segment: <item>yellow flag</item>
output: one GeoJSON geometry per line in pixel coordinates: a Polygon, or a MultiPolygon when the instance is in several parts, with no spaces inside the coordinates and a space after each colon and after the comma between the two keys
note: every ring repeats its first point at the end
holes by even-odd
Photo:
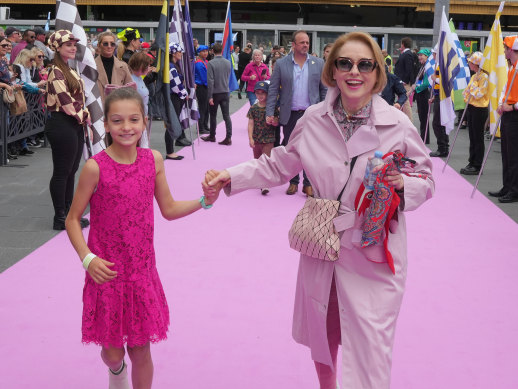
{"type": "Polygon", "coordinates": [[[490,118],[490,130],[492,135],[496,130],[496,124],[498,120],[498,116],[497,111],[499,95],[507,82],[507,63],[504,52],[500,21],[499,19],[503,9],[505,1],[501,2],[485,47],[480,67],[489,74],[489,92],[490,110],[489,114],[490,118]]]}

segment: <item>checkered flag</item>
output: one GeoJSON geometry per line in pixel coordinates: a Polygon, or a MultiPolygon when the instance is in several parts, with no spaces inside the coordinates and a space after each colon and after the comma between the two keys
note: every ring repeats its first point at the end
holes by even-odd
{"type": "Polygon", "coordinates": [[[184,85],[188,91],[189,95],[189,99],[182,109],[180,116],[180,122],[184,130],[188,128],[192,125],[195,125],[199,118],[198,104],[195,93],[194,70],[194,65],[195,57],[193,43],[188,0],[185,0],[185,20],[184,18],[179,0],[175,0],[173,13],[170,28],[170,44],[175,43],[180,43],[185,50],[182,57],[181,67],[184,78],[184,85]]]}
{"type": "Polygon", "coordinates": [[[75,60],[77,69],[85,85],[85,90],[86,104],[89,111],[92,124],[91,127],[93,134],[92,140],[86,133],[85,151],[84,156],[88,157],[97,153],[105,149],[104,138],[103,107],[100,92],[97,84],[98,74],[97,68],[91,50],[87,48],[87,38],[77,9],[75,0],[57,0],[56,5],[56,11],[55,30],[65,29],[71,31],[78,40],[75,60]]]}

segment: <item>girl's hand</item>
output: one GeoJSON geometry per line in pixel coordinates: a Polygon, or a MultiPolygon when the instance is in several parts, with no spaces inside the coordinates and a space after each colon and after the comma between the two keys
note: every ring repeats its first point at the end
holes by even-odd
{"type": "Polygon", "coordinates": [[[398,170],[394,169],[389,169],[391,170],[387,170],[385,177],[386,180],[388,185],[395,188],[397,190],[402,190],[404,187],[404,182],[403,178],[401,174],[398,170]]]}
{"type": "Polygon", "coordinates": [[[114,266],[115,264],[98,257],[95,257],[90,263],[87,270],[90,275],[95,282],[99,284],[103,284],[113,279],[117,276],[117,272],[109,269],[108,267],[114,266]]]}

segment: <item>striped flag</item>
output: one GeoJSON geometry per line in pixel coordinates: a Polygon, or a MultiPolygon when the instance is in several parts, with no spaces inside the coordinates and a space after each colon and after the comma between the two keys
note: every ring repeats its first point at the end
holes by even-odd
{"type": "Polygon", "coordinates": [[[429,85],[433,88],[434,82],[431,77],[435,72],[436,66],[437,66],[436,62],[434,58],[434,53],[437,53],[438,47],[437,45],[436,45],[429,56],[425,64],[424,75],[424,77],[427,77],[429,85]]]}
{"type": "Polygon", "coordinates": [[[499,95],[504,88],[507,81],[507,63],[502,42],[503,42],[499,18],[503,10],[505,1],[501,1],[500,5],[490,32],[484,51],[480,67],[489,74],[489,83],[490,117],[490,130],[491,134],[495,133],[499,115],[497,113],[499,95]]]}
{"type": "Polygon", "coordinates": [[[58,0],[56,3],[56,11],[55,30],[65,29],[71,31],[75,37],[79,39],[77,43],[77,50],[75,58],[76,66],[85,85],[85,89],[86,105],[89,111],[92,124],[91,127],[93,134],[92,140],[86,133],[85,151],[84,154],[87,157],[96,154],[105,149],[104,136],[103,107],[100,92],[97,83],[98,73],[92,52],[87,46],[87,38],[76,5],[75,0],[58,0]]]}
{"type": "Polygon", "coordinates": [[[452,20],[450,18],[449,25],[457,49],[457,53],[459,60],[460,64],[460,68],[459,72],[455,78],[453,87],[454,93],[453,91],[454,110],[463,110],[466,105],[464,101],[463,94],[464,89],[466,89],[471,77],[469,66],[457,34],[452,20]]]}
{"type": "Polygon", "coordinates": [[[170,96],[170,78],[169,55],[169,8],[170,10],[169,0],[164,0],[157,31],[155,42],[158,46],[157,61],[157,69],[158,77],[156,89],[157,94],[162,94],[164,103],[161,110],[166,129],[173,139],[177,139],[182,134],[182,129],[178,118],[175,112],[170,96]]]}
{"type": "MultiPolygon", "coordinates": [[[[231,15],[230,0],[229,0],[227,10],[222,42],[223,50],[222,54],[224,58],[228,60],[233,64],[233,60],[232,53],[234,48],[233,45],[233,35],[232,30],[231,15]]],[[[239,89],[239,85],[234,71],[231,70],[229,78],[229,88],[230,92],[234,91],[239,89]]],[[[233,65],[231,69],[235,68],[233,65]]]]}
{"type": "Polygon", "coordinates": [[[455,43],[443,8],[441,22],[441,26],[437,58],[439,66],[440,78],[440,90],[439,94],[440,100],[441,125],[445,126],[446,133],[449,134],[454,128],[455,115],[452,98],[452,94],[454,81],[460,70],[460,64],[455,43]]]}
{"type": "Polygon", "coordinates": [[[194,69],[194,64],[195,58],[189,10],[188,0],[185,0],[185,19],[182,13],[180,2],[179,0],[174,0],[174,6],[173,15],[170,28],[170,43],[177,43],[181,44],[185,51],[180,64],[184,80],[184,85],[189,93],[189,98],[183,107],[179,118],[182,129],[186,129],[193,125],[195,125],[199,118],[198,106],[195,92],[194,69]]]}

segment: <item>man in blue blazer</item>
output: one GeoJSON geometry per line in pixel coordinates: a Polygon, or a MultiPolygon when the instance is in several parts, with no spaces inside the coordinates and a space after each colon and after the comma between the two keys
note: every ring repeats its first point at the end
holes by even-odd
{"type": "MultiPolygon", "coordinates": [[[[311,105],[316,104],[324,100],[327,90],[320,80],[324,64],[322,59],[309,55],[309,35],[304,31],[300,30],[293,33],[292,38],[292,51],[286,56],[276,62],[274,71],[271,77],[266,107],[266,122],[272,124],[274,110],[279,99],[280,107],[279,123],[283,126],[283,138],[282,145],[286,145],[297,122],[303,115],[306,109],[311,105]]],[[[297,192],[300,179],[298,174],[290,180],[290,185],[286,193],[291,196],[297,192]]],[[[311,184],[303,171],[303,191],[308,197],[313,195],[311,184]]]]}

